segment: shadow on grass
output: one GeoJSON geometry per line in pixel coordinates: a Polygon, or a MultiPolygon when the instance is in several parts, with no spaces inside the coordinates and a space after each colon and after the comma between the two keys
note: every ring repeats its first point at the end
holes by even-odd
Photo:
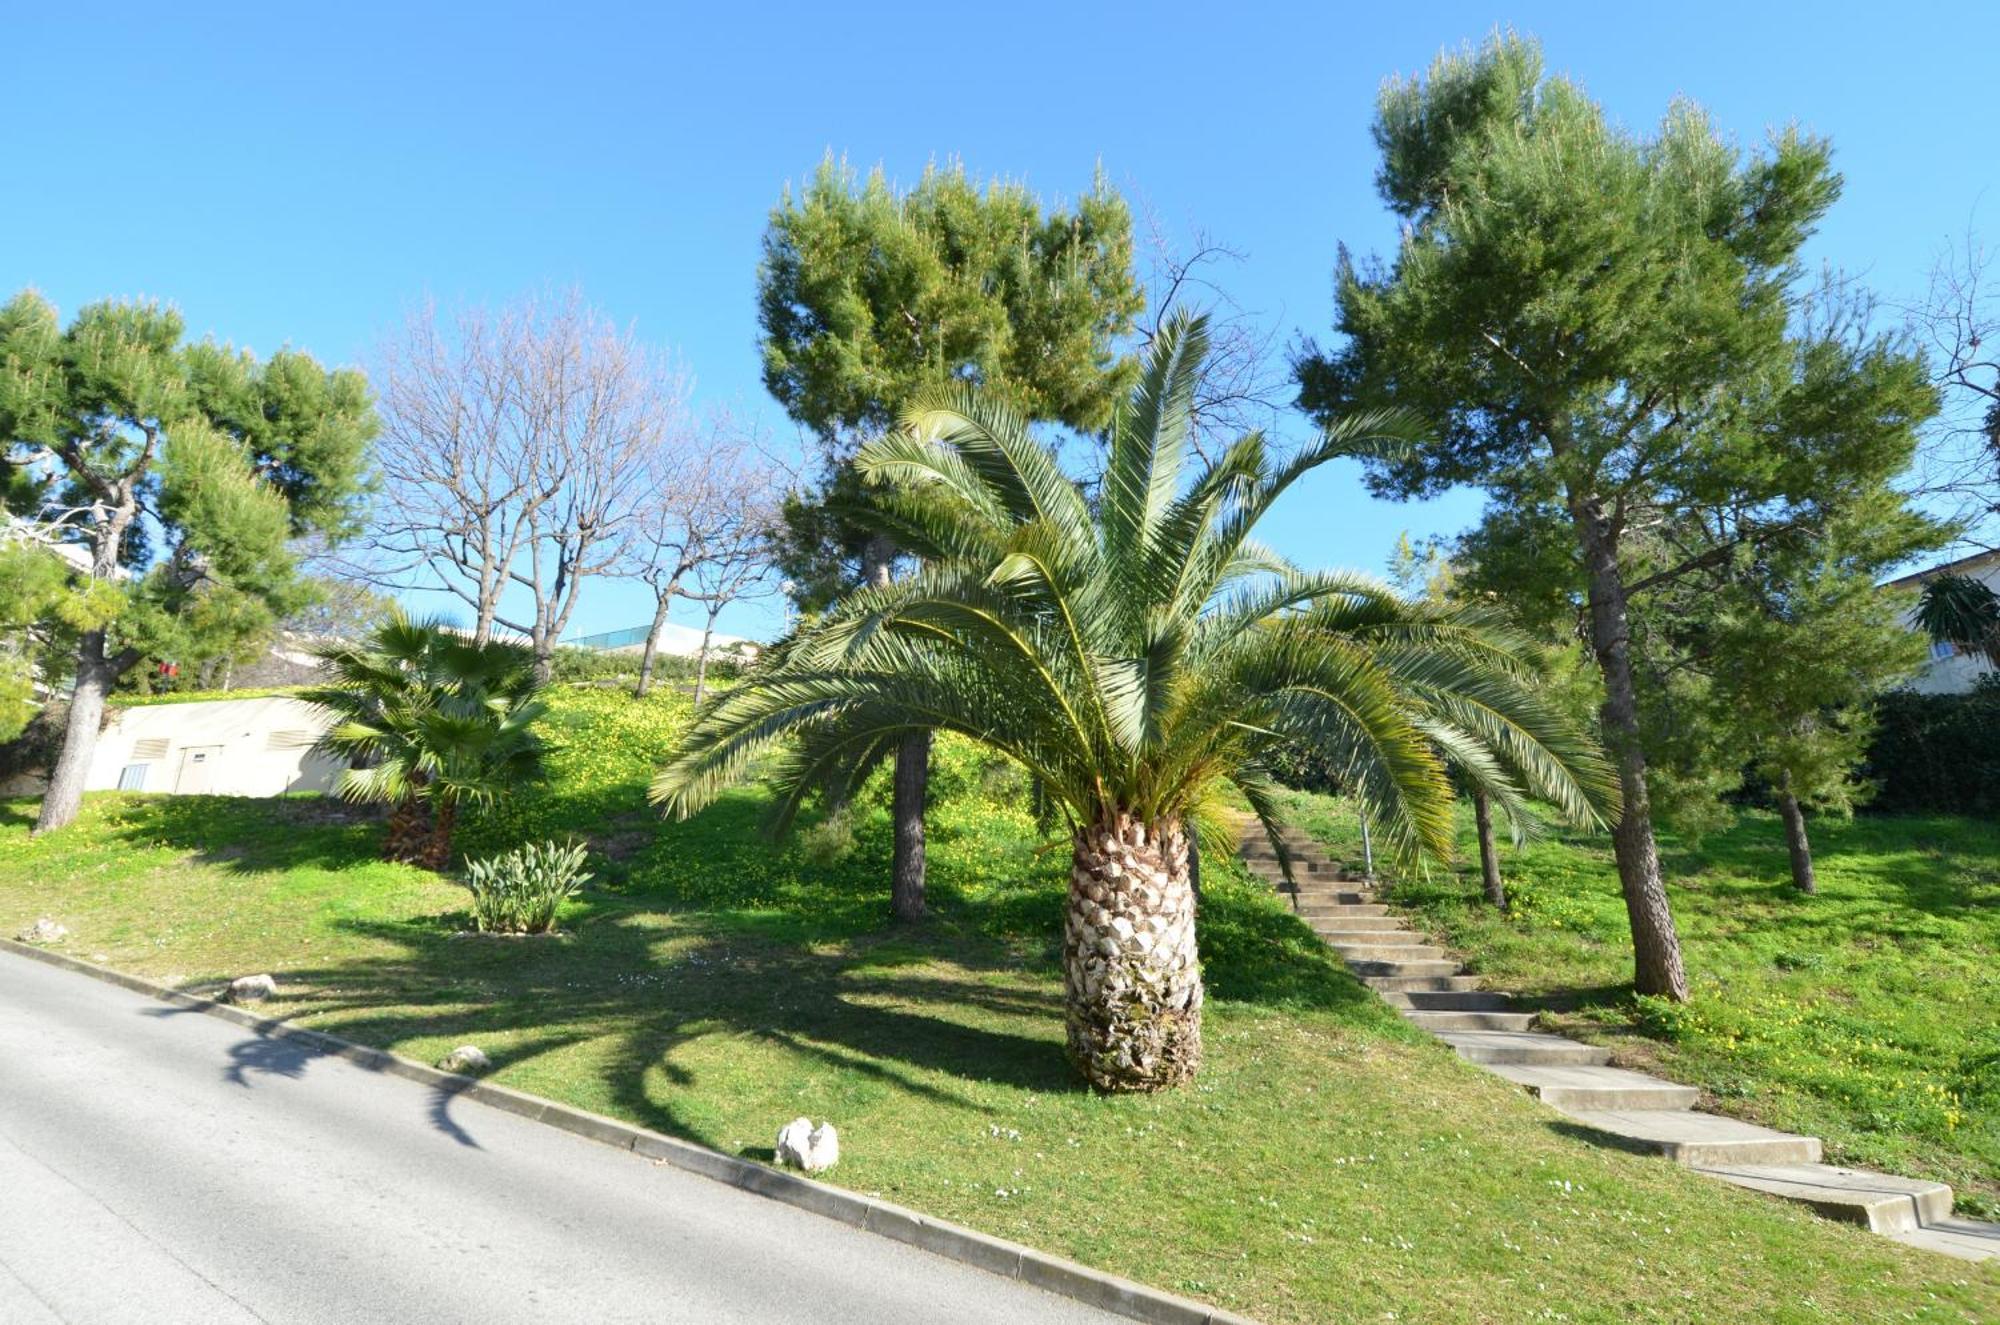
{"type": "Polygon", "coordinates": [[[200,862],[239,872],[264,872],[306,867],[339,869],[380,860],[382,815],[378,807],[349,805],[331,797],[291,796],[264,799],[227,796],[123,795],[106,807],[106,820],[118,837],[135,846],[164,846],[190,853],[200,862]]]}
{"type": "MultiPolygon", "coordinates": [[[[362,1042],[394,1048],[418,1040],[479,1042],[500,1070],[589,1043],[581,1095],[600,1095],[620,1115],[656,1130],[727,1149],[730,1138],[714,1133],[713,1108],[690,1109],[694,1091],[717,1098],[770,1083],[719,1079],[737,1068],[714,1052],[736,1041],[756,1043],[831,1076],[956,1108],[985,1113],[975,1084],[991,1083],[1047,1095],[1078,1093],[1085,1089],[1064,1056],[1062,999],[1051,971],[981,936],[974,903],[932,925],[800,944],[742,924],[729,913],[663,914],[632,898],[599,896],[579,905],[572,938],[562,943],[502,944],[457,936],[437,917],[403,923],[344,919],[333,921],[382,955],[280,971],[281,986],[307,999],[315,1024],[362,1042]]],[[[1300,922],[1246,891],[1212,890],[1203,908],[1203,950],[1215,997],[1383,1015],[1378,1005],[1300,922]]],[[[276,1041],[253,1040],[232,1051],[227,1075],[244,1085],[259,1074],[300,1075],[313,1055],[276,1041]]],[[[432,1100],[432,1126],[463,1144],[476,1144],[452,1116],[450,1090],[432,1100]]]]}

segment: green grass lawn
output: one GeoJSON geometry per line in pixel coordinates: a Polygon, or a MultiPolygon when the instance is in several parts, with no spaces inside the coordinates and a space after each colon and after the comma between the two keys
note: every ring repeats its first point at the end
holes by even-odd
{"type": "MultiPolygon", "coordinates": [[[[1812,823],[1820,893],[1808,898],[1792,888],[1781,826],[1774,814],[1743,810],[1729,829],[1692,844],[1666,837],[1661,850],[1693,988],[1687,1006],[1629,996],[1629,930],[1606,839],[1557,834],[1502,854],[1513,914],[1501,915],[1484,903],[1475,868],[1397,881],[1390,895],[1497,987],[1517,992],[1556,1029],[1614,1047],[1620,1061],[1703,1087],[1708,1108],[1825,1139],[1831,1161],[1947,1180],[1959,1194],[1961,1211],[2000,1218],[2000,826],[1954,817],[1865,817],[1812,823]]],[[[1301,817],[1346,855],[1358,855],[1358,831],[1341,803],[1301,795],[1294,802],[1301,817]]],[[[1474,850],[1467,815],[1463,849],[1474,850]]]]}
{"type": "MultiPolygon", "coordinates": [[[[932,824],[931,920],[913,929],[887,927],[887,815],[871,800],[857,809],[851,844],[825,828],[780,848],[759,836],[762,793],[741,791],[688,825],[661,825],[643,816],[643,785],[680,701],[634,706],[606,692],[565,692],[555,717],[566,743],[549,793],[471,829],[480,844],[570,827],[603,846],[602,879],[567,911],[562,940],[469,938],[464,891],[445,879],[373,859],[379,828],[319,801],[93,795],[73,830],[29,841],[30,802],[0,803],[0,922],[9,932],[45,913],[71,927],[68,951],[196,989],[266,969],[282,982],[278,1013],[427,1060],[466,1040],[486,1048],[502,1082],[760,1159],[790,1117],[832,1118],[843,1132],[836,1182],[1272,1321],[1990,1321],[2000,1310],[2000,1272],[1927,1255],[1645,1158],[1585,1144],[1512,1086],[1469,1067],[1389,1014],[1268,894],[1224,862],[1211,861],[1201,925],[1210,1001],[1205,1069],[1194,1087],[1158,1097],[1099,1097],[1082,1090],[1063,1058],[1056,947],[1067,858],[1021,809],[1018,783],[957,747],[942,748],[932,824]]],[[[460,1105],[440,1124],[478,1131],[478,1110],[460,1105]]]]}

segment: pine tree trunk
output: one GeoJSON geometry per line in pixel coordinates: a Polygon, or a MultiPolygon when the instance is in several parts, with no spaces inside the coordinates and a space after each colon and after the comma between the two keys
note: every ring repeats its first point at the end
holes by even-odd
{"type": "Polygon", "coordinates": [[[1484,892],[1489,903],[1502,910],[1507,909],[1507,897],[1499,863],[1489,798],[1483,788],[1474,786],[1472,795],[1484,892]]]}
{"type": "MultiPolygon", "coordinates": [[[[916,914],[922,914],[926,851],[923,817],[927,796],[930,742],[928,733],[921,738],[910,737],[899,744],[895,758],[893,807],[894,853],[892,864],[892,897],[894,914],[900,919],[915,918],[905,914],[906,889],[914,885],[916,914]]],[[[894,547],[879,535],[870,540],[863,552],[863,577],[868,586],[879,587],[889,583],[894,547]]]]}
{"type": "Polygon", "coordinates": [[[1149,825],[1123,813],[1076,830],[1064,939],[1067,1042],[1071,1058],[1095,1088],[1106,1091],[1153,1091],[1191,1081],[1200,1066],[1202,990],[1187,839],[1178,820],[1149,825]]]}
{"type": "Polygon", "coordinates": [[[1796,887],[1802,894],[1813,895],[1817,893],[1816,878],[1805,819],[1800,805],[1793,791],[1790,777],[1787,772],[1781,780],[1779,803],[1785,830],[1792,876],[1796,887]]]}
{"type": "Polygon", "coordinates": [[[1628,601],[1612,531],[1600,510],[1586,506],[1573,509],[1588,572],[1591,643],[1605,683],[1605,698],[1600,712],[1603,737],[1618,772],[1623,807],[1613,832],[1613,845],[1633,940],[1636,992],[1686,1002],[1689,989],[1678,936],[1661,872],[1650,813],[1650,800],[1630,650],[1628,601]]]}
{"type": "Polygon", "coordinates": [[[668,617],[672,601],[670,595],[659,600],[643,650],[635,693],[635,697],[644,698],[649,694],[657,657],[659,636],[668,617]]]}
{"type": "Polygon", "coordinates": [[[85,633],[79,642],[75,682],[66,721],[64,738],[41,803],[33,834],[38,835],[68,826],[77,815],[102,725],[106,700],[119,670],[105,655],[106,632],[99,630],[85,633]]]}
{"type": "Polygon", "coordinates": [[[907,922],[922,919],[926,908],[925,886],[926,860],[924,815],[932,734],[927,731],[905,737],[898,749],[894,768],[892,810],[895,838],[892,866],[892,911],[895,919],[907,922]]]}

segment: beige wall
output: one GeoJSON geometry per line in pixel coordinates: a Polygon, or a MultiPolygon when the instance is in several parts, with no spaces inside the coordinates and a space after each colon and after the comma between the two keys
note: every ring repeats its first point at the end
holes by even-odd
{"type": "MultiPolygon", "coordinates": [[[[1991,660],[1981,651],[1952,650],[1947,656],[1938,656],[1940,651],[1934,647],[1932,657],[1923,670],[1910,683],[1910,688],[1920,693],[1934,694],[1967,692],[1972,690],[1978,677],[1993,670],[1991,660]]],[[[1984,583],[2000,593],[2000,557],[1987,559],[1985,564],[1968,566],[1959,572],[1984,583]]]]}
{"type": "Polygon", "coordinates": [[[291,791],[329,791],[344,764],[309,752],[309,747],[330,723],[329,714],[292,697],[268,697],[139,706],[121,710],[99,739],[85,789],[94,791],[118,789],[130,769],[143,791],[268,797],[291,791]]]}

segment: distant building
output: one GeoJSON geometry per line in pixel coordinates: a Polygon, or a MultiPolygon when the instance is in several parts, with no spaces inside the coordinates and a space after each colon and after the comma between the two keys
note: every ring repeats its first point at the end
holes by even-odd
{"type": "MultiPolygon", "coordinates": [[[[1991,660],[1982,650],[1967,650],[1944,640],[1931,643],[1931,655],[1923,671],[1910,682],[1910,688],[1920,693],[1940,694],[1963,693],[1972,690],[1981,675],[1995,670],[1991,660]]],[[[1924,582],[1941,575],[1956,575],[1978,580],[2000,594],[2000,551],[1990,551],[1933,566],[1890,582],[1888,587],[1913,591],[1921,589],[1924,582]]],[[[1917,629],[1913,616],[1908,619],[1912,629],[1917,629]]]]}
{"type": "MultiPolygon", "coordinates": [[[[643,653],[649,628],[643,625],[564,641],[567,645],[596,651],[626,653],[643,653]]],[[[659,636],[658,653],[692,659],[701,653],[702,631],[672,622],[663,623],[659,636]]],[[[744,637],[718,633],[710,638],[710,656],[738,651],[754,655],[759,645],[744,637]]]]}
{"type": "Polygon", "coordinates": [[[267,797],[295,791],[330,791],[347,761],[312,752],[311,747],[332,723],[328,711],[287,695],[140,705],[120,708],[98,739],[85,789],[267,797]]]}

